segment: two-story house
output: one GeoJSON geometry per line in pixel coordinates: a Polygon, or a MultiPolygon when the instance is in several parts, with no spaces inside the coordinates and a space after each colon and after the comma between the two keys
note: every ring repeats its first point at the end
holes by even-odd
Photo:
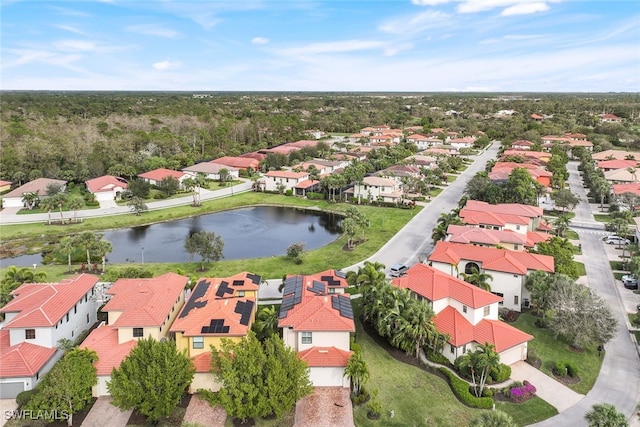
{"type": "Polygon", "coordinates": [[[527,236],[522,233],[518,233],[511,231],[503,231],[477,227],[470,227],[452,224],[448,226],[446,240],[455,243],[469,244],[477,246],[492,247],[503,247],[501,248],[517,251],[522,251],[527,245],[527,236]]]}
{"type": "Polygon", "coordinates": [[[370,201],[374,201],[379,200],[385,202],[397,202],[401,201],[403,194],[399,182],[393,179],[369,176],[363,179],[361,183],[356,183],[353,188],[346,191],[345,193],[354,195],[353,197],[370,201]]]}
{"type": "Polygon", "coordinates": [[[474,200],[468,200],[460,214],[462,218],[462,211],[467,212],[487,212],[502,215],[511,215],[526,218],[528,223],[527,228],[528,231],[550,231],[551,227],[543,220],[543,208],[522,204],[513,203],[491,204],[486,202],[474,200]]]}
{"type": "Polygon", "coordinates": [[[309,180],[309,172],[295,172],[287,170],[282,170],[278,171],[269,171],[264,176],[264,190],[267,191],[272,192],[292,190],[303,182],[309,180]]]}
{"type": "Polygon", "coordinates": [[[98,359],[94,364],[97,370],[98,384],[93,387],[92,393],[95,397],[109,395],[107,385],[113,368],[117,368],[135,346],[140,338],[153,338],[158,341],[169,337],[169,328],[184,304],[185,298],[184,289],[188,282],[188,277],[169,272],[153,278],[118,279],[107,291],[110,298],[101,311],[107,314],[108,320],[90,333],[81,346],[97,353],[98,359]]]}
{"type": "Polygon", "coordinates": [[[15,398],[19,392],[33,389],[61,356],[63,352],[58,350],[59,340],[64,339],[76,340],[85,330],[90,329],[97,320],[97,304],[94,297],[96,293],[95,287],[99,280],[98,275],[83,274],[53,283],[39,283],[23,284],[12,292],[13,299],[0,310],[6,317],[0,328],[0,397],[5,398],[15,398]]]}
{"type": "Polygon", "coordinates": [[[255,319],[259,287],[261,282],[261,277],[251,273],[244,272],[225,278],[200,278],[187,302],[170,329],[180,351],[184,350],[194,363],[196,370],[189,392],[193,393],[199,389],[207,389],[217,392],[223,384],[216,382],[211,370],[211,348],[220,348],[223,337],[238,342],[248,334],[255,319]]]}
{"type": "Polygon", "coordinates": [[[427,300],[435,313],[434,322],[439,332],[448,335],[449,339],[442,351],[443,355],[453,363],[458,357],[475,350],[477,346],[487,343],[494,345],[502,363],[510,364],[527,359],[527,343],[534,337],[498,320],[498,310],[501,297],[458,279],[427,265],[419,263],[410,268],[405,276],[392,280],[392,286],[409,289],[416,298],[427,300]]]}
{"type": "Polygon", "coordinates": [[[317,387],[324,386],[349,387],[350,382],[343,372],[352,353],[350,349],[350,334],[356,331],[350,296],[343,291],[347,286],[344,273],[332,269],[312,276],[289,276],[285,280],[278,324],[283,330],[283,339],[286,345],[297,351],[300,358],[308,363],[310,371],[310,378],[313,385],[317,387]]]}
{"type": "Polygon", "coordinates": [[[554,259],[550,256],[510,250],[475,246],[466,244],[438,241],[427,261],[435,268],[456,278],[462,274],[471,274],[475,271],[488,274],[493,278],[489,282],[492,292],[505,300],[499,304],[507,308],[519,312],[523,306],[528,308],[530,300],[530,292],[524,287],[527,276],[530,272],[539,270],[549,273],[554,273],[554,259]]]}

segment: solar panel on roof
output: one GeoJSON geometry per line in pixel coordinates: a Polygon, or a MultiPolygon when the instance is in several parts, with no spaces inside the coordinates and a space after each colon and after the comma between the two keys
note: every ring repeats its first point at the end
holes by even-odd
{"type": "Polygon", "coordinates": [[[325,282],[330,286],[339,286],[341,281],[335,280],[333,276],[321,276],[321,280],[324,282],[325,282]]]}
{"type": "Polygon", "coordinates": [[[353,311],[350,299],[347,297],[338,296],[334,296],[332,299],[332,308],[338,310],[341,316],[346,318],[353,319],[353,311]]]}
{"type": "Polygon", "coordinates": [[[210,285],[210,281],[201,280],[196,286],[193,291],[185,307],[181,313],[179,317],[181,318],[186,317],[191,310],[195,308],[200,308],[206,306],[207,302],[206,300],[202,301],[196,301],[201,298],[206,294],[208,289],[210,285]]]}
{"type": "Polygon", "coordinates": [[[253,282],[254,284],[259,285],[261,282],[261,276],[254,274],[249,273],[248,275],[247,273],[247,278],[253,282]]]}
{"type": "Polygon", "coordinates": [[[252,301],[238,301],[234,310],[235,313],[241,314],[240,324],[244,325],[248,325],[253,310],[254,302],[252,301]]]}
{"type": "Polygon", "coordinates": [[[229,287],[229,283],[225,281],[222,281],[218,288],[215,295],[220,298],[224,297],[226,293],[227,294],[232,294],[235,292],[229,287]]]}
{"type": "Polygon", "coordinates": [[[335,271],[335,276],[340,277],[338,278],[346,279],[346,273],[345,273],[342,271],[335,271]]]}
{"type": "Polygon", "coordinates": [[[323,294],[325,291],[325,284],[322,282],[314,280],[312,283],[312,287],[308,287],[307,289],[312,292],[316,294],[323,294]]]}
{"type": "Polygon", "coordinates": [[[232,286],[243,286],[244,284],[244,280],[234,280],[232,284],[232,286]]]}

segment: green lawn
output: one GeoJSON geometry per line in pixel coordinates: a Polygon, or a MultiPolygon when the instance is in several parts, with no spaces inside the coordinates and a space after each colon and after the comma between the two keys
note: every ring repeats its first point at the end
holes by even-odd
{"type": "Polygon", "coordinates": [[[586,276],[586,271],[585,266],[584,264],[579,262],[573,261],[573,262],[576,266],[577,271],[579,276],[586,276]]]}
{"type": "Polygon", "coordinates": [[[579,240],[579,236],[578,233],[572,230],[566,230],[565,233],[565,238],[569,239],[570,240],[579,240]]]}
{"type": "Polygon", "coordinates": [[[529,344],[529,350],[534,350],[536,355],[542,360],[541,370],[548,375],[553,376],[551,371],[555,362],[561,360],[574,362],[577,366],[579,371],[580,383],[568,386],[578,393],[585,394],[593,387],[599,373],[602,362],[602,358],[598,356],[596,345],[586,348],[581,352],[572,351],[569,347],[568,342],[561,337],[556,338],[550,330],[546,329],[541,329],[534,326],[535,317],[529,312],[525,312],[520,315],[518,320],[512,325],[536,337],[529,344]]]}
{"type": "Polygon", "coordinates": [[[496,408],[505,412],[512,416],[512,417],[520,427],[536,423],[556,415],[558,414],[557,409],[543,400],[537,397],[535,397],[523,403],[517,404],[502,402],[496,402],[496,408]]]}
{"type": "Polygon", "coordinates": [[[450,183],[455,181],[458,177],[458,175],[449,174],[448,176],[447,174],[447,182],[450,183]]]}
{"type": "Polygon", "coordinates": [[[442,188],[434,188],[429,192],[429,196],[434,197],[438,196],[443,190],[442,188]]]}
{"type": "MultiPolygon", "coordinates": [[[[361,261],[372,255],[400,230],[422,208],[418,206],[412,209],[382,208],[362,205],[358,207],[369,219],[371,225],[365,232],[366,242],[359,244],[353,251],[343,251],[346,237],[341,237],[334,242],[321,248],[306,253],[302,264],[298,265],[283,256],[242,260],[229,260],[206,264],[206,275],[213,277],[217,275],[222,277],[249,270],[266,278],[279,278],[286,274],[311,274],[331,268],[343,268],[361,261]]],[[[315,201],[285,196],[250,192],[235,196],[204,203],[199,209],[185,206],[158,211],[148,212],[139,217],[132,215],[124,215],[92,219],[88,219],[82,224],[76,224],[63,227],[30,224],[0,227],[0,232],[4,239],[57,232],[61,236],[80,231],[127,227],[134,225],[176,219],[195,214],[201,214],[256,204],[269,204],[285,206],[312,207],[339,212],[351,205],[329,203],[325,201],[315,201]]],[[[199,258],[195,257],[194,262],[180,263],[146,263],[145,268],[157,275],[170,271],[184,270],[187,275],[201,276],[199,258]]],[[[67,269],[66,265],[46,265],[38,268],[46,272],[50,281],[62,278],[67,269]]],[[[107,265],[107,269],[123,267],[124,265],[107,265]]],[[[49,234],[48,238],[55,240],[57,236],[49,234]]],[[[127,263],[126,266],[141,266],[137,264],[127,263]]],[[[362,238],[359,231],[355,238],[362,238]]]]}
{"type": "Polygon", "coordinates": [[[575,213],[573,212],[566,212],[554,210],[544,210],[543,214],[547,217],[557,217],[563,214],[565,214],[571,219],[575,217],[575,213]]]}
{"type": "Polygon", "coordinates": [[[594,214],[594,219],[597,221],[607,223],[611,222],[611,217],[607,214],[594,214]]]}

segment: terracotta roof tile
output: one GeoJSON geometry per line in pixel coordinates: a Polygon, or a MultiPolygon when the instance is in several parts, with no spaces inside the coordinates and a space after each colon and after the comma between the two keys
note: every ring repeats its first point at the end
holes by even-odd
{"type": "Polygon", "coordinates": [[[36,375],[49,360],[53,357],[57,350],[56,348],[49,348],[25,342],[10,347],[10,332],[4,329],[0,329],[0,378],[32,377],[36,375]]]}
{"type": "Polygon", "coordinates": [[[309,367],[346,367],[347,364],[350,357],[353,352],[351,351],[344,350],[331,346],[333,347],[313,347],[299,352],[298,354],[300,359],[306,361],[309,367]]]}
{"type": "Polygon", "coordinates": [[[489,292],[440,271],[426,264],[418,263],[411,267],[403,277],[394,279],[391,283],[396,287],[409,289],[413,292],[432,302],[447,298],[453,299],[472,308],[480,308],[498,302],[502,301],[502,298],[489,292]]]}
{"type": "Polygon", "coordinates": [[[333,308],[331,300],[332,296],[327,295],[315,296],[316,295],[303,298],[302,302],[289,310],[286,317],[279,319],[278,327],[291,327],[295,331],[342,331],[355,332],[355,325],[354,320],[341,316],[338,310],[333,308]]]}
{"type": "Polygon", "coordinates": [[[24,284],[12,292],[14,299],[0,309],[2,313],[19,312],[13,319],[5,324],[5,328],[44,327],[53,326],[67,314],[82,297],[90,291],[99,280],[98,276],[87,274],[82,274],[70,278],[64,279],[57,283],[42,283],[24,284]]]}
{"type": "Polygon", "coordinates": [[[254,158],[246,157],[240,157],[224,156],[217,159],[212,160],[212,163],[216,163],[235,168],[240,169],[246,169],[250,167],[256,170],[258,169],[261,161],[254,158]]]}
{"type": "Polygon", "coordinates": [[[62,186],[66,185],[67,181],[55,179],[43,178],[38,178],[38,179],[28,182],[21,186],[3,195],[3,198],[18,197],[22,197],[25,193],[29,193],[36,192],[40,197],[47,196],[47,187],[51,184],[62,185],[62,186]]]}
{"type": "Polygon", "coordinates": [[[452,236],[447,240],[456,243],[476,243],[492,245],[497,245],[501,243],[507,243],[525,245],[528,240],[524,234],[515,232],[508,230],[504,231],[488,229],[476,227],[469,227],[462,225],[457,225],[451,224],[447,230],[447,234],[452,236]]]}
{"type": "Polygon", "coordinates": [[[470,322],[466,320],[462,314],[458,312],[455,308],[448,306],[435,315],[434,322],[439,332],[449,335],[449,343],[450,343],[457,347],[467,344],[473,341],[474,335],[473,327],[470,322]]]}
{"type": "Polygon", "coordinates": [[[523,204],[512,203],[496,204],[490,204],[486,202],[472,200],[468,200],[464,208],[469,211],[483,211],[501,214],[509,214],[528,217],[531,218],[542,217],[543,213],[542,208],[532,206],[523,204]]]}
{"type": "Polygon", "coordinates": [[[97,375],[102,376],[106,376],[110,375],[113,368],[118,368],[123,360],[128,356],[131,350],[137,345],[137,341],[132,339],[122,343],[118,343],[118,332],[117,328],[104,324],[93,330],[81,344],[81,348],[87,348],[96,352],[98,356],[98,360],[94,364],[97,370],[97,375]]]}
{"type": "Polygon", "coordinates": [[[91,193],[106,192],[112,192],[114,188],[119,188],[125,189],[129,186],[125,179],[116,177],[109,175],[105,175],[103,176],[85,181],[87,187],[91,193]]]}
{"type": "Polygon", "coordinates": [[[280,178],[289,178],[298,179],[310,176],[308,172],[295,172],[283,170],[279,171],[270,171],[265,174],[265,176],[269,177],[280,178]]]}
{"type": "Polygon", "coordinates": [[[211,352],[207,351],[202,353],[191,358],[191,359],[194,364],[197,373],[207,373],[211,371],[211,352]]]}
{"type": "Polygon", "coordinates": [[[117,311],[122,312],[113,326],[124,327],[160,326],[166,321],[167,317],[183,292],[188,280],[187,277],[171,272],[152,278],[118,279],[111,287],[107,293],[113,295],[109,301],[103,308],[104,312],[117,311]]]}
{"type": "Polygon", "coordinates": [[[167,177],[170,176],[176,179],[182,178],[185,174],[184,172],[163,168],[158,168],[138,175],[138,177],[153,180],[158,182],[167,177]]]}
{"type": "Polygon", "coordinates": [[[509,250],[476,246],[470,245],[439,241],[436,245],[432,253],[429,257],[429,261],[440,262],[451,264],[457,264],[462,260],[472,261],[480,263],[483,270],[489,270],[523,275],[530,271],[540,270],[552,273],[554,270],[554,261],[553,257],[549,256],[509,250]]]}

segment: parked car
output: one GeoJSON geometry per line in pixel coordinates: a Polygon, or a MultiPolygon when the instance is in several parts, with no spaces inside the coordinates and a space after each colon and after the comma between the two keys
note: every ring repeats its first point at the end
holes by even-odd
{"type": "Polygon", "coordinates": [[[624,275],[621,279],[623,284],[625,288],[630,289],[637,289],[638,287],[638,278],[632,275],[624,275]]]}
{"type": "Polygon", "coordinates": [[[391,277],[400,277],[404,275],[407,271],[409,268],[407,265],[403,264],[396,264],[391,267],[389,275],[390,274],[391,277]]]}
{"type": "Polygon", "coordinates": [[[614,235],[610,235],[605,238],[605,243],[610,244],[627,245],[631,243],[629,239],[620,236],[614,235]]]}

